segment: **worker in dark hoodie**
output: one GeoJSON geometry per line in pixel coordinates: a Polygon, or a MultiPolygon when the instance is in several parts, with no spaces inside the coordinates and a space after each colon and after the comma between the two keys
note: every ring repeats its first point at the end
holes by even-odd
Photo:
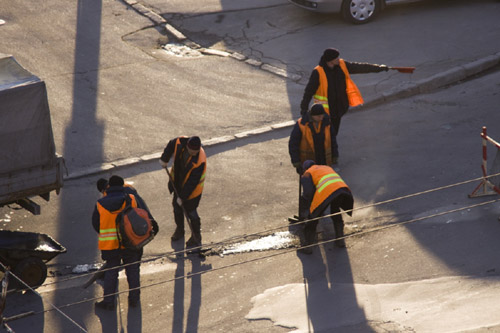
{"type": "MultiPolygon", "coordinates": [[[[114,310],[116,306],[114,294],[117,290],[119,266],[123,263],[125,265],[125,270],[129,287],[128,303],[130,307],[137,307],[140,301],[140,262],[143,253],[143,249],[134,249],[124,248],[119,242],[116,220],[117,215],[124,209],[126,205],[125,199],[128,195],[131,201],[132,207],[138,207],[148,211],[152,224],[154,233],[157,234],[159,229],[157,224],[145,204],[136,191],[126,187],[123,178],[118,176],[112,176],[102,192],[104,196],[98,200],[95,206],[92,218],[92,224],[94,228],[99,235],[98,243],[98,247],[101,251],[101,258],[106,261],[106,270],[104,274],[104,300],[95,303],[95,307],[107,310],[114,310]]],[[[98,180],[98,190],[102,189],[104,182],[98,180]]]]}

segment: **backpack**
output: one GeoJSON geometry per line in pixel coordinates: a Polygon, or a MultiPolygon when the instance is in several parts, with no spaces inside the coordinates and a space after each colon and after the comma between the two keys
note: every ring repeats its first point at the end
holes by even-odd
{"type": "Polygon", "coordinates": [[[129,249],[140,249],[150,242],[154,238],[154,234],[152,226],[152,222],[147,211],[144,209],[136,207],[132,207],[132,203],[129,195],[125,194],[125,200],[126,204],[124,209],[117,215],[116,220],[117,227],[120,244],[129,249]]]}

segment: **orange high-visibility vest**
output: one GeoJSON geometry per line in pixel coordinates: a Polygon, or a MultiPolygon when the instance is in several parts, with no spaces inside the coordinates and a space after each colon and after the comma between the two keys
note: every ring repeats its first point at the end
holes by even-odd
{"type": "Polygon", "coordinates": [[[317,70],[319,74],[319,85],[315,94],[313,98],[314,103],[322,104],[326,113],[330,115],[328,99],[328,83],[327,79],[326,74],[323,67],[319,65],[315,67],[315,70],[317,70]]]}
{"type": "MultiPolygon", "coordinates": [[[[98,244],[98,248],[101,250],[112,250],[119,249],[120,247],[118,236],[118,232],[116,222],[116,218],[119,213],[124,209],[126,205],[125,199],[124,202],[121,207],[121,208],[115,211],[111,212],[106,209],[97,201],[97,208],[100,215],[100,222],[98,244]]],[[[132,194],[128,194],[131,199],[131,203],[132,207],[137,207],[137,203],[135,198],[132,194]]],[[[124,248],[123,246],[120,248],[124,248]]]]}
{"type": "MultiPolygon", "coordinates": [[[[351,78],[343,59],[339,59],[339,65],[344,73],[346,82],[346,92],[350,106],[354,107],[360,105],[364,103],[362,96],[358,88],[351,78]]],[[[327,79],[326,74],[322,66],[319,65],[315,67],[319,74],[319,79],[320,83],[316,92],[313,97],[315,103],[323,104],[324,107],[327,114],[330,114],[329,110],[328,99],[328,83],[327,79]]]]}
{"type": "MultiPolygon", "coordinates": [[[[198,159],[196,163],[191,163],[192,165],[187,172],[182,184],[184,186],[191,174],[192,170],[197,168],[204,162],[204,169],[201,177],[200,178],[199,182],[193,191],[187,199],[189,200],[197,197],[202,194],[204,183],[206,171],[206,155],[203,148],[201,147],[198,155],[198,159]]],[[[173,155],[175,160],[177,156],[177,150],[180,145],[180,140],[178,137],[176,144],[173,155]]],[[[189,165],[193,158],[191,155],[188,159],[185,165],[189,165]]],[[[175,174],[173,166],[172,169],[172,180],[174,180],[175,174]]],[[[174,164],[175,166],[175,161],[174,164]]]]}
{"type": "Polygon", "coordinates": [[[314,165],[306,171],[305,175],[310,174],[312,178],[313,184],[315,185],[316,189],[310,208],[310,214],[313,215],[313,213],[330,195],[336,191],[341,188],[349,188],[342,179],[332,168],[328,166],[318,165],[314,165]]]}
{"type": "MultiPolygon", "coordinates": [[[[298,121],[299,127],[302,133],[302,137],[299,148],[300,156],[300,160],[301,164],[307,160],[316,160],[314,146],[313,134],[309,125],[310,123],[302,124],[302,117],[298,121]]],[[[325,140],[324,143],[325,155],[326,163],[331,166],[332,162],[331,145],[330,126],[332,125],[326,125],[324,131],[325,140]]],[[[319,126],[316,130],[316,134],[320,132],[322,123],[320,122],[319,126]]]]}

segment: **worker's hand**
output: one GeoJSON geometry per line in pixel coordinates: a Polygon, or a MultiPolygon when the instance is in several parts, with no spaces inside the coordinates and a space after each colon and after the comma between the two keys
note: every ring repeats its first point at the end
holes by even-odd
{"type": "Polygon", "coordinates": [[[302,175],[303,172],[302,167],[300,162],[297,162],[293,163],[293,165],[296,169],[297,173],[300,175],[302,175]]]}
{"type": "Polygon", "coordinates": [[[176,201],[179,206],[182,206],[183,202],[181,198],[178,197],[176,201]]]}
{"type": "Polygon", "coordinates": [[[168,162],[164,162],[164,161],[160,159],[159,161],[160,165],[164,168],[167,168],[168,164],[168,162]]]}
{"type": "Polygon", "coordinates": [[[389,71],[390,68],[389,67],[385,65],[381,65],[380,67],[385,71],[389,71]]]}

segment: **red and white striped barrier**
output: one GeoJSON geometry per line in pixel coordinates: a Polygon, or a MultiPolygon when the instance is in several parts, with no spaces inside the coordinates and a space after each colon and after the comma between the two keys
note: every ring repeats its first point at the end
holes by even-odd
{"type": "Polygon", "coordinates": [[[482,172],[483,174],[481,182],[474,190],[469,196],[470,198],[474,197],[490,195],[496,194],[500,194],[500,188],[499,188],[489,181],[487,171],[487,143],[489,142],[494,145],[500,150],[500,144],[493,139],[487,135],[487,130],[485,126],[483,126],[481,135],[482,139],[482,150],[483,154],[482,163],[482,172]]]}

